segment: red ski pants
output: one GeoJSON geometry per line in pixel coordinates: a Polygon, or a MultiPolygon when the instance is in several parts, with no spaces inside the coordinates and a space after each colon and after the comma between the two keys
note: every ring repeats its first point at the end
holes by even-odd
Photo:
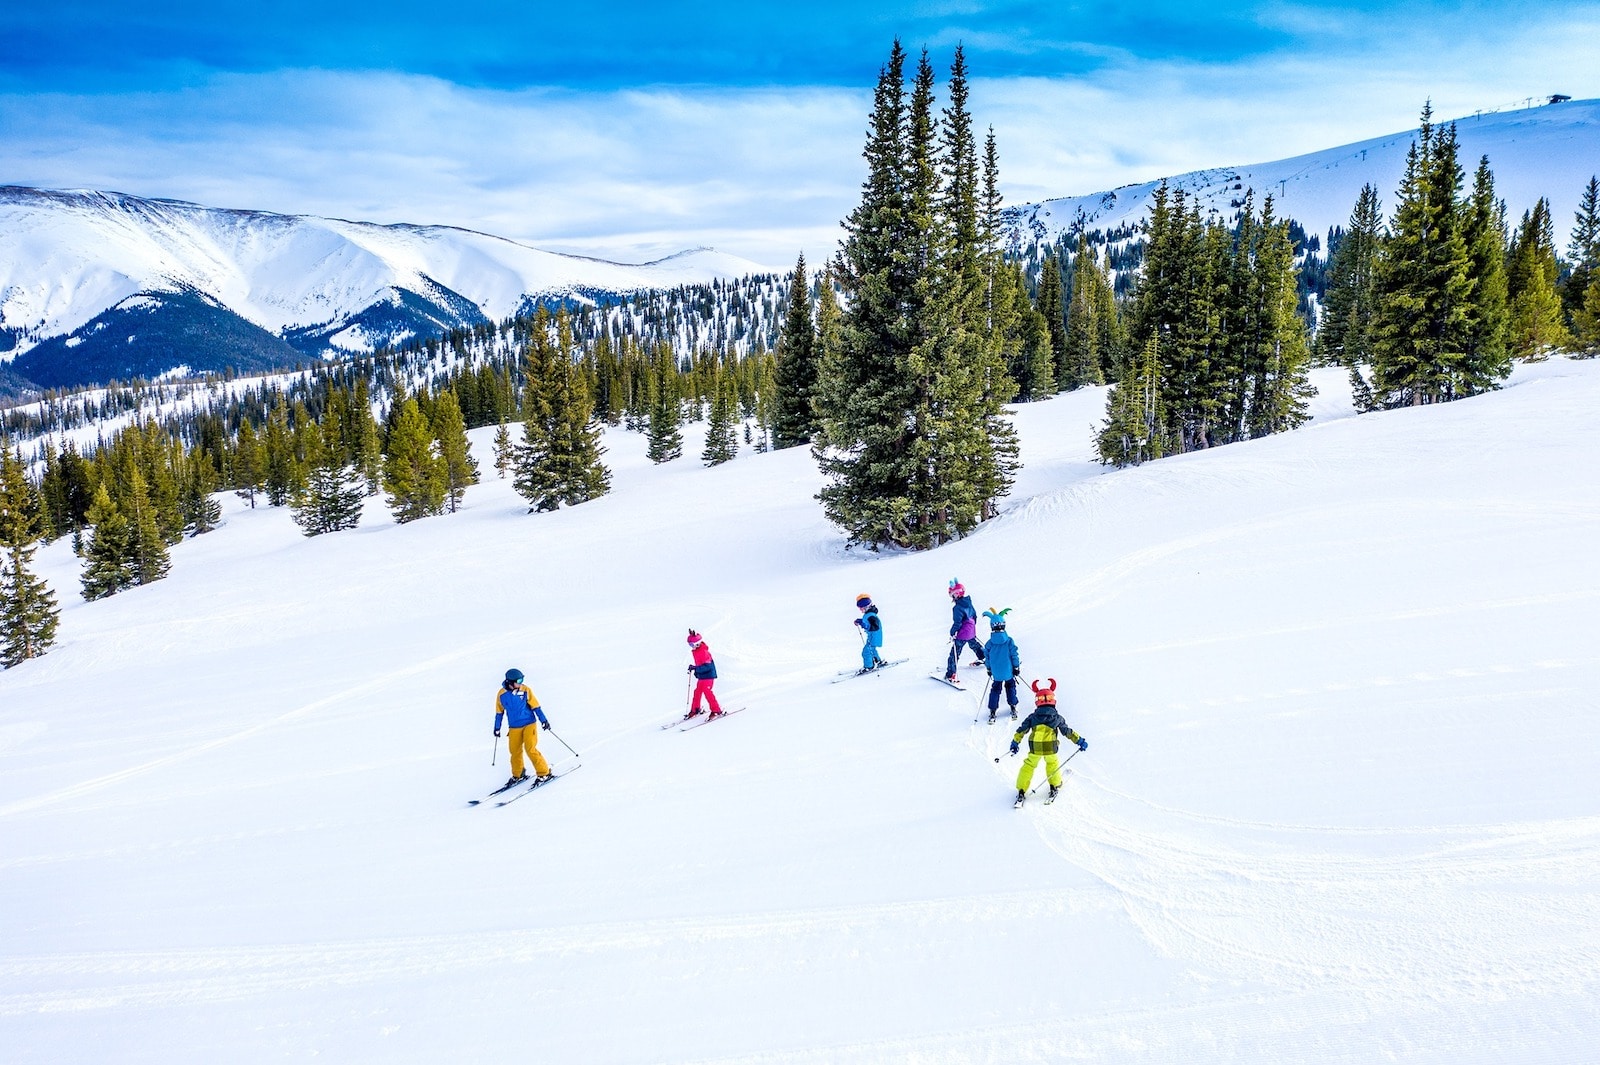
{"type": "Polygon", "coordinates": [[[704,698],[712,712],[720,712],[720,707],[717,699],[712,689],[716,678],[706,678],[698,681],[695,687],[691,707],[691,712],[698,712],[701,706],[702,698],[704,698]]]}

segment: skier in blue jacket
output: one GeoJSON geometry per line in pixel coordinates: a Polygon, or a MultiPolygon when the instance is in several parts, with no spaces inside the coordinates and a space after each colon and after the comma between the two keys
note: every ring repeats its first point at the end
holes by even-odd
{"type": "Polygon", "coordinates": [[[993,723],[996,719],[1001,688],[1005,690],[1011,718],[1017,718],[1018,697],[1016,691],[1016,680],[1020,673],[1020,652],[1006,631],[1006,616],[1010,607],[996,612],[991,608],[982,615],[990,622],[991,636],[984,646],[984,663],[990,679],[990,690],[988,700],[989,722],[993,723]]]}
{"type": "Polygon", "coordinates": [[[531,759],[538,783],[550,777],[550,766],[537,748],[538,734],[536,721],[548,731],[550,725],[538,701],[524,681],[524,674],[518,669],[507,670],[501,690],[496,694],[494,736],[500,737],[503,723],[509,727],[508,738],[510,751],[512,776],[507,783],[507,787],[525,780],[524,754],[531,759]]]}
{"type": "Polygon", "coordinates": [[[854,621],[855,625],[863,631],[864,638],[862,648],[862,667],[858,673],[865,673],[877,668],[883,667],[886,663],[879,653],[883,643],[884,633],[882,623],[878,615],[878,610],[867,593],[861,593],[856,598],[856,606],[863,616],[854,621]]]}

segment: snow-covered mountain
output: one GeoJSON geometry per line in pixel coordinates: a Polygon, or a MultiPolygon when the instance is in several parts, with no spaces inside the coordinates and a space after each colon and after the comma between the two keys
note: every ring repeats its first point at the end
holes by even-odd
{"type": "Polygon", "coordinates": [[[608,432],[613,493],[578,507],[534,515],[491,466],[492,427],[473,433],[485,477],[457,513],[396,526],[375,498],[360,529],[306,539],[283,508],[248,510],[230,495],[222,528],[175,546],[167,579],[85,604],[69,537],[40,549],[36,565],[63,603],[58,646],[0,676],[0,1046],[7,1065],[495,1062],[825,1065],[993,1063],[1411,1065],[1591,1062],[1600,1035],[1600,485],[1600,361],[1521,365],[1504,390],[1455,403],[1352,417],[1342,371],[1317,371],[1316,421],[1302,430],[1110,472],[1093,462],[1090,428],[1104,413],[1105,389],[1086,388],[1017,410],[1025,468],[999,519],[939,551],[869,557],[845,552],[814,497],[822,481],[806,448],[750,455],[716,468],[648,462],[640,433],[608,432]],[[929,681],[946,657],[950,577],[961,577],[981,607],[1007,607],[1027,678],[1056,677],[1064,717],[1087,738],[1056,804],[1013,810],[1012,724],[976,722],[976,697],[929,681]],[[553,723],[540,748],[582,770],[505,809],[464,805],[506,779],[505,744],[492,738],[491,696],[507,667],[524,669],[553,723]],[[658,728],[683,708],[686,627],[707,633],[734,717],[688,733],[658,728]],[[859,658],[852,599],[865,590],[882,606],[889,657],[912,660],[879,676],[829,683],[859,658]]]}
{"type": "MultiPolygon", "coordinates": [[[[1055,241],[1077,229],[1111,231],[1144,220],[1153,194],[1163,179],[1203,207],[1228,216],[1240,205],[1247,190],[1255,190],[1257,207],[1268,193],[1274,197],[1276,215],[1295,219],[1312,235],[1346,223],[1362,186],[1371,182],[1378,190],[1386,212],[1391,210],[1408,151],[1417,133],[1412,129],[1274,162],[1201,170],[1096,193],[1051,199],[1006,210],[1014,248],[1055,241]]],[[[1549,198],[1557,226],[1557,244],[1562,247],[1581,192],[1591,176],[1600,173],[1600,100],[1584,100],[1456,118],[1461,160],[1469,185],[1480,156],[1488,156],[1499,196],[1505,201],[1514,221],[1541,197],[1549,198]]]]}
{"type": "Polygon", "coordinates": [[[79,384],[135,373],[149,377],[176,369],[262,369],[332,352],[365,352],[421,334],[504,319],[538,300],[589,299],[762,272],[755,263],[705,248],[653,262],[632,265],[548,252],[487,234],[443,226],[386,225],[203,206],[113,193],[2,187],[0,191],[0,355],[22,376],[43,385],[79,384]]]}

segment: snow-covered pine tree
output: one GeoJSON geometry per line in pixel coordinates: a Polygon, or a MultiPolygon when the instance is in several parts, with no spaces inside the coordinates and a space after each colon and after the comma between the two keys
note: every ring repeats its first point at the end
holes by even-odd
{"type": "Polygon", "coordinates": [[[10,668],[43,654],[54,641],[59,621],[59,612],[54,595],[45,582],[29,570],[42,527],[42,508],[34,486],[29,483],[20,457],[0,443],[0,665],[10,668]]]}
{"type": "Polygon", "coordinates": [[[1509,342],[1513,357],[1524,360],[1541,359],[1553,351],[1570,345],[1571,339],[1565,327],[1557,281],[1559,270],[1554,244],[1553,226],[1548,201],[1541,197],[1533,209],[1525,213],[1509,252],[1507,278],[1510,309],[1509,342]]]}
{"type": "Polygon", "coordinates": [[[602,496],[610,490],[610,473],[601,460],[605,450],[600,441],[603,424],[595,418],[589,374],[582,372],[572,359],[573,342],[567,317],[563,311],[556,318],[557,347],[551,390],[554,419],[551,426],[552,465],[556,490],[539,509],[554,509],[560,505],[576,505],[602,496]]]}
{"type": "Polygon", "coordinates": [[[772,429],[775,448],[782,449],[811,443],[817,431],[817,418],[814,403],[818,369],[815,347],[815,333],[811,311],[810,287],[807,278],[805,258],[802,252],[797,259],[788,290],[788,309],[778,343],[776,372],[774,376],[775,398],[772,429]]]}
{"type": "Polygon", "coordinates": [[[436,454],[433,436],[416,399],[408,397],[402,403],[395,418],[384,466],[384,485],[389,506],[397,522],[404,523],[441,513],[446,489],[442,464],[436,454]]]}

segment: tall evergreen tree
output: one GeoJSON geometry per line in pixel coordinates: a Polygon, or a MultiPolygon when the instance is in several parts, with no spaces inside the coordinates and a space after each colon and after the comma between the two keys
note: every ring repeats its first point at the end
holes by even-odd
{"type": "Polygon", "coordinates": [[[1524,360],[1542,358],[1551,351],[1568,346],[1571,339],[1565,327],[1557,282],[1559,268],[1555,252],[1553,227],[1548,201],[1541,198],[1532,210],[1525,214],[1509,254],[1507,281],[1510,305],[1509,337],[1512,356],[1524,360]]]}
{"type": "Polygon", "coordinates": [[[1043,318],[1048,331],[1052,365],[1052,376],[1058,388],[1068,390],[1074,387],[1067,365],[1067,339],[1066,306],[1060,266],[1055,255],[1052,251],[1042,264],[1036,299],[1036,309],[1043,318]]]}
{"type": "Polygon", "coordinates": [[[451,514],[457,511],[463,498],[466,488],[479,482],[478,464],[471,454],[462,412],[455,393],[447,389],[439,395],[435,404],[432,425],[444,482],[446,506],[451,514]]]}
{"type": "Polygon", "coordinates": [[[160,527],[157,510],[150,497],[142,472],[136,466],[131,469],[125,491],[127,515],[131,531],[130,558],[135,583],[139,585],[149,584],[166,576],[170,568],[170,559],[165,538],[160,527]]]}
{"type": "Polygon", "coordinates": [[[257,439],[257,435],[250,422],[246,420],[240,424],[234,450],[232,465],[234,485],[238,496],[243,499],[254,509],[257,494],[262,488],[264,480],[263,455],[257,439]]]}
{"type": "Polygon", "coordinates": [[[1372,184],[1363,186],[1349,219],[1348,227],[1330,257],[1327,286],[1314,347],[1314,362],[1354,368],[1370,363],[1372,356],[1372,319],[1375,297],[1374,276],[1380,249],[1383,222],[1378,191],[1372,184]]]}
{"type": "MultiPolygon", "coordinates": [[[[1562,289],[1563,303],[1570,317],[1576,320],[1579,309],[1583,307],[1589,290],[1595,280],[1600,277],[1600,177],[1592,176],[1581,194],[1570,239],[1568,258],[1571,263],[1571,270],[1562,289]]],[[[1600,338],[1589,338],[1599,343],[1600,338]]]]}
{"type": "Polygon", "coordinates": [[[647,455],[653,463],[659,464],[679,458],[682,454],[682,438],[679,428],[682,418],[682,402],[678,391],[677,378],[669,352],[663,351],[657,359],[656,370],[649,380],[649,398],[647,410],[647,455]]]}
{"type": "Polygon", "coordinates": [[[494,464],[499,477],[503,479],[507,476],[508,472],[514,468],[515,452],[507,423],[503,415],[499,421],[493,443],[495,460],[494,464]]]}
{"type": "Polygon", "coordinates": [[[737,429],[737,395],[731,374],[725,374],[720,377],[710,412],[705,443],[701,458],[705,465],[712,466],[724,463],[736,457],[738,448],[736,435],[737,429]]]}
{"type": "Polygon", "coordinates": [[[416,398],[406,398],[400,405],[390,437],[384,468],[384,483],[388,503],[397,523],[404,523],[440,513],[445,499],[446,485],[442,464],[436,454],[433,436],[416,398]]]}
{"type": "Polygon", "coordinates": [[[197,451],[189,460],[180,503],[186,530],[197,536],[213,530],[221,519],[221,504],[211,496],[220,488],[220,478],[209,455],[202,451],[197,451]]]}
{"type": "Polygon", "coordinates": [[[798,258],[788,291],[788,310],[778,344],[775,380],[776,398],[772,430],[774,446],[779,449],[809,444],[817,432],[817,418],[814,402],[818,372],[809,285],[807,281],[805,257],[802,253],[798,258]]]}
{"type": "Polygon", "coordinates": [[[1470,344],[1473,284],[1459,198],[1462,181],[1454,125],[1435,129],[1430,106],[1424,109],[1418,137],[1410,149],[1397,200],[1395,216],[1376,272],[1371,389],[1376,405],[1390,407],[1441,402],[1471,394],[1474,375],[1466,364],[1470,344]]]}
{"type": "Polygon", "coordinates": [[[305,486],[295,500],[293,518],[308,537],[357,527],[362,515],[365,486],[352,458],[343,451],[340,429],[332,420],[324,423],[322,435],[310,442],[309,467],[305,486]]]}
{"type": "Polygon", "coordinates": [[[82,577],[83,598],[91,601],[114,594],[137,583],[133,562],[133,530],[102,482],[96,488],[87,516],[90,532],[84,551],[86,564],[82,577]]]}
{"type": "Polygon", "coordinates": [[[1152,335],[1146,342],[1140,357],[1129,357],[1125,362],[1123,376],[1109,391],[1106,423],[1097,436],[1097,450],[1102,463],[1122,467],[1161,457],[1171,449],[1166,427],[1167,416],[1162,403],[1161,367],[1158,336],[1152,335]]]}
{"type": "Polygon", "coordinates": [[[1496,195],[1488,158],[1480,157],[1472,192],[1465,207],[1466,215],[1464,234],[1469,256],[1469,272],[1474,280],[1471,302],[1467,357],[1463,366],[1464,393],[1475,394],[1491,389],[1510,372],[1509,327],[1509,298],[1506,265],[1507,248],[1503,208],[1496,195]]]}
{"type": "Polygon", "coordinates": [[[280,398],[268,414],[263,450],[264,454],[263,482],[269,505],[282,506],[290,500],[300,483],[299,463],[294,450],[293,434],[289,422],[288,410],[280,398]]]}
{"type": "Polygon", "coordinates": [[[20,457],[0,444],[0,664],[8,668],[44,654],[54,641],[60,617],[55,598],[45,581],[29,571],[43,525],[43,509],[33,486],[29,483],[20,457]]]}
{"type": "MultiPolygon", "coordinates": [[[[1111,286],[1088,242],[1080,237],[1073,269],[1073,281],[1058,370],[1058,382],[1067,390],[1104,383],[1106,371],[1116,364],[1119,333],[1118,312],[1111,286]]],[[[1046,277],[1059,274],[1053,267],[1046,270],[1046,277]]]]}

